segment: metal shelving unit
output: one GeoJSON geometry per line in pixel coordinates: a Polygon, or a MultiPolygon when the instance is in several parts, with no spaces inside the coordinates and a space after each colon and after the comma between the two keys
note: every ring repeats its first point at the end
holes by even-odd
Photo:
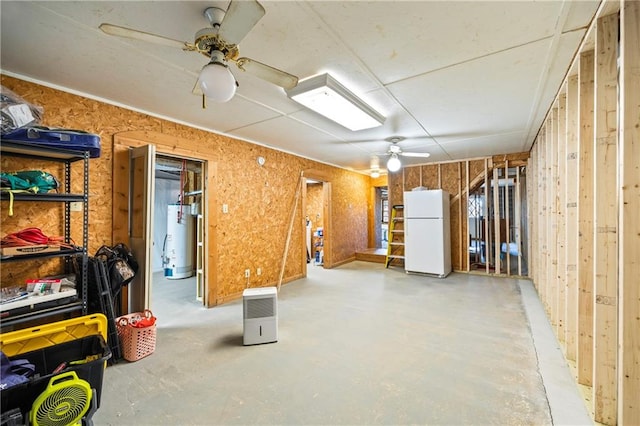
{"type": "MultiPolygon", "coordinates": [[[[71,203],[82,203],[83,218],[82,229],[82,244],[72,249],[61,249],[60,251],[6,256],[0,257],[0,266],[7,267],[7,263],[39,259],[60,258],[65,259],[65,273],[72,273],[74,266],[74,259],[80,258],[76,287],[78,297],[73,301],[42,309],[35,309],[29,312],[9,316],[1,319],[0,327],[4,328],[17,325],[24,322],[40,319],[55,315],[76,312],[80,312],[82,316],[87,314],[88,247],[88,202],[89,180],[89,151],[81,151],[35,146],[24,142],[1,139],[0,144],[0,153],[4,156],[9,156],[50,161],[64,164],[63,192],[59,193],[49,193],[41,194],[19,193],[13,194],[13,203],[30,202],[63,203],[64,207],[64,240],[66,244],[71,244],[71,203]],[[71,193],[71,164],[80,161],[83,165],[83,193],[71,193]]],[[[10,196],[6,193],[0,193],[0,199],[9,200],[10,196]]]]}

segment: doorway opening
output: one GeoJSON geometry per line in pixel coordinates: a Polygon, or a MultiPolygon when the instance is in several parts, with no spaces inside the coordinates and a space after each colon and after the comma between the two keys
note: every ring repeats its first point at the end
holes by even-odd
{"type": "Polygon", "coordinates": [[[305,276],[320,272],[333,266],[331,247],[332,236],[331,229],[331,183],[323,173],[306,170],[304,174],[302,185],[302,212],[304,220],[302,220],[304,240],[303,248],[304,254],[303,270],[305,276]]]}
{"type": "Polygon", "coordinates": [[[306,184],[306,205],[305,218],[306,230],[305,230],[307,253],[307,265],[311,267],[324,267],[324,262],[325,252],[324,248],[325,232],[324,222],[325,218],[324,213],[324,199],[323,182],[311,179],[307,179],[306,184]]]}
{"type": "Polygon", "coordinates": [[[161,310],[163,315],[171,317],[186,309],[202,307],[204,286],[202,280],[202,241],[204,169],[204,161],[171,156],[164,154],[157,154],[155,160],[155,176],[152,255],[152,278],[151,305],[156,311],[161,310]]]}
{"type": "Polygon", "coordinates": [[[374,220],[376,225],[375,232],[375,248],[387,249],[389,242],[389,219],[390,215],[388,191],[388,186],[374,188],[376,189],[374,220]]]}

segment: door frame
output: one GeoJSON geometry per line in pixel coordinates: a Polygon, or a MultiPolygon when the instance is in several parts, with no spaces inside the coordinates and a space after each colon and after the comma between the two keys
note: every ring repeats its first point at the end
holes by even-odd
{"type": "MultiPolygon", "coordinates": [[[[306,235],[306,219],[307,179],[310,179],[322,182],[323,186],[323,268],[328,269],[333,268],[332,235],[332,203],[331,199],[332,185],[329,174],[316,169],[306,169],[303,173],[302,191],[301,216],[302,236],[306,235]]],[[[303,276],[307,276],[307,254],[306,239],[303,238],[302,244],[301,257],[303,276]]]]}
{"type": "MultiPolygon", "coordinates": [[[[217,163],[210,153],[205,150],[207,145],[194,141],[156,132],[144,131],[127,131],[113,135],[113,164],[112,177],[113,197],[112,212],[113,216],[112,227],[112,241],[129,241],[128,224],[129,198],[129,149],[150,144],[156,145],[156,154],[185,158],[203,162],[205,175],[202,202],[203,224],[203,252],[207,254],[203,263],[203,277],[204,289],[203,306],[210,308],[217,304],[218,284],[217,266],[218,260],[218,250],[215,238],[215,232],[217,221],[215,181],[217,167],[217,163]]],[[[123,312],[127,312],[128,293],[124,291],[121,303],[123,312]]]]}

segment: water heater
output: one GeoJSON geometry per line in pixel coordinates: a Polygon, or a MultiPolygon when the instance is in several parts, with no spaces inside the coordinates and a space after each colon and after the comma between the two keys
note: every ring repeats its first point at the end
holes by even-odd
{"type": "Polygon", "coordinates": [[[191,210],[189,205],[172,204],[168,206],[167,225],[167,233],[164,254],[164,274],[167,279],[179,279],[191,277],[194,271],[193,262],[193,255],[194,247],[193,240],[194,236],[193,233],[194,225],[193,216],[190,214],[191,210]]]}

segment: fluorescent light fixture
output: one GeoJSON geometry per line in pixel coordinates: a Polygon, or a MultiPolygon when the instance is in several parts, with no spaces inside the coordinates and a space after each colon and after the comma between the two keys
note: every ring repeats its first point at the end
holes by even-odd
{"type": "Polygon", "coordinates": [[[349,129],[353,131],[361,130],[379,126],[384,123],[385,118],[328,74],[323,74],[300,81],[297,86],[286,91],[288,97],[310,109],[349,129]]]}

